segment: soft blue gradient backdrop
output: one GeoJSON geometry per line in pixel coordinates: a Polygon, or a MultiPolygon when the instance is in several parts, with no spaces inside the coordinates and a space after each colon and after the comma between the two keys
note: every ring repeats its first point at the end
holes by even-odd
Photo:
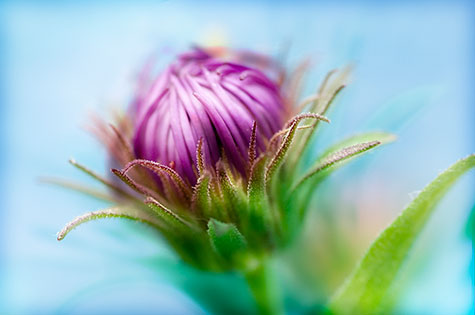
{"type": "MultiPolygon", "coordinates": [[[[381,104],[393,102],[420,104],[423,111],[402,129],[388,124],[388,129],[400,135],[398,142],[382,150],[373,161],[373,169],[362,177],[377,178],[394,194],[390,209],[401,209],[410,199],[409,193],[419,190],[439,172],[458,159],[474,151],[474,8],[467,2],[447,1],[429,2],[392,1],[382,5],[376,1],[349,2],[236,2],[196,4],[190,1],[142,2],[45,1],[29,2],[0,2],[1,18],[1,129],[2,133],[0,223],[0,312],[33,314],[46,313],[144,313],[151,310],[175,314],[205,312],[188,298],[167,284],[166,278],[141,265],[137,260],[158,255],[173,257],[160,245],[150,240],[150,230],[139,234],[129,233],[127,225],[116,221],[95,222],[82,226],[61,243],[56,242],[55,234],[68,220],[86,211],[103,207],[100,203],[66,191],[38,184],[38,176],[52,175],[89,181],[66,163],[71,156],[94,169],[105,172],[104,150],[80,127],[86,125],[89,110],[98,111],[105,116],[113,106],[125,107],[131,94],[135,71],[150,53],[163,51],[167,56],[193,43],[209,43],[220,39],[232,47],[248,48],[276,54],[282,46],[290,42],[290,64],[307,55],[315,57],[317,66],[309,81],[308,92],[313,89],[326,71],[349,62],[356,62],[355,79],[344,95],[332,119],[334,123],[324,130],[328,143],[354,131],[374,128],[383,129],[385,124],[372,122],[370,118],[381,104]]],[[[420,272],[400,307],[409,313],[444,314],[466,314],[473,308],[473,290],[469,272],[472,255],[472,244],[461,235],[473,200],[473,172],[457,185],[442,204],[421,240],[421,244],[431,244],[432,259],[420,272]]]]}

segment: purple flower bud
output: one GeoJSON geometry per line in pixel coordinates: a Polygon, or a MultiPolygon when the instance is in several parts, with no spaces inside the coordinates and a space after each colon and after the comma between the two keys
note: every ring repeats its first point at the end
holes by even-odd
{"type": "Polygon", "coordinates": [[[134,127],[134,148],[137,158],[156,161],[166,165],[172,165],[175,170],[192,184],[196,183],[197,178],[196,167],[196,145],[202,137],[205,163],[213,168],[224,152],[231,166],[244,175],[248,159],[248,151],[253,123],[257,123],[256,142],[257,153],[263,152],[267,141],[271,136],[282,128],[285,112],[284,102],[280,94],[278,85],[260,71],[243,65],[217,59],[204,51],[196,49],[181,55],[153,81],[147,91],[141,94],[133,105],[135,118],[134,127]]]}

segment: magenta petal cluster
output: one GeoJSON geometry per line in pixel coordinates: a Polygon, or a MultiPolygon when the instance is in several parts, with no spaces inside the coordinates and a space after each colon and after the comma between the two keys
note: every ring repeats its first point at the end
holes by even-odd
{"type": "Polygon", "coordinates": [[[196,162],[196,153],[197,143],[203,138],[203,151],[205,163],[213,168],[224,152],[230,164],[239,172],[245,173],[247,164],[249,144],[254,121],[257,125],[256,138],[257,153],[264,151],[267,140],[282,128],[284,117],[284,103],[277,84],[271,80],[261,71],[247,66],[218,59],[203,50],[195,49],[187,53],[182,54],[151,83],[148,89],[134,104],[134,148],[137,158],[150,160],[173,166],[175,170],[192,184],[197,181],[196,162]]]}

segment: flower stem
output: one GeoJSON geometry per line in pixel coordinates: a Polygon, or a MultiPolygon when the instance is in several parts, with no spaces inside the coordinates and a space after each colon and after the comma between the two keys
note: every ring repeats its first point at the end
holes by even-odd
{"type": "Polygon", "coordinates": [[[245,273],[245,278],[256,301],[259,314],[267,314],[277,315],[284,314],[280,297],[278,293],[278,286],[276,285],[274,275],[268,262],[261,262],[257,267],[252,270],[245,273]]]}

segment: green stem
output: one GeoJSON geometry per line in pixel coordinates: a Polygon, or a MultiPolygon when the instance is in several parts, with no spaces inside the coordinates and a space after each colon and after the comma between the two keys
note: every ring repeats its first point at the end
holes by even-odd
{"type": "Polygon", "coordinates": [[[245,277],[248,284],[255,299],[259,314],[266,315],[270,314],[275,315],[284,314],[282,305],[278,291],[278,287],[274,281],[274,276],[268,262],[261,262],[256,268],[245,273],[245,277]]]}

